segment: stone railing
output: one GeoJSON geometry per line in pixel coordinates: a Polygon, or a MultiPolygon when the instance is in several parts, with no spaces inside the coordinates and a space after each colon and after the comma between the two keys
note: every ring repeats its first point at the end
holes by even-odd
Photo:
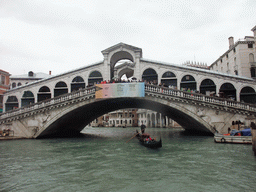
{"type": "Polygon", "coordinates": [[[176,97],[184,98],[196,101],[202,102],[209,103],[213,105],[219,105],[226,107],[230,107],[234,108],[248,111],[252,112],[256,112],[256,105],[252,104],[239,102],[227,99],[216,97],[208,96],[201,94],[188,92],[175,89],[173,89],[162,87],[151,85],[146,84],[145,86],[145,90],[146,92],[157,93],[169,96],[176,97]]]}
{"type": "MultiPolygon", "coordinates": [[[[145,84],[145,92],[148,93],[161,94],[159,95],[165,96],[174,97],[183,99],[196,101],[202,103],[207,103],[212,105],[216,105],[226,107],[237,108],[235,109],[251,112],[256,112],[256,105],[234,101],[226,99],[215,97],[208,96],[201,94],[188,92],[175,89],[166,88],[153,85],[145,84]]],[[[63,103],[64,102],[69,101],[85,96],[89,95],[94,96],[96,89],[94,85],[93,87],[82,89],[78,91],[59,96],[54,98],[42,101],[43,102],[36,103],[16,109],[1,114],[0,119],[0,120],[6,118],[18,115],[25,113],[30,112],[57,104],[63,103]]]]}
{"type": "Polygon", "coordinates": [[[91,87],[83,89],[74,92],[63,95],[50,99],[46,100],[36,103],[26,106],[14,110],[8,111],[6,112],[1,114],[0,119],[2,119],[22,114],[22,113],[31,112],[35,110],[42,109],[49,106],[61,103],[66,101],[71,100],[88,95],[93,95],[94,97],[95,91],[95,87],[91,87]]]}

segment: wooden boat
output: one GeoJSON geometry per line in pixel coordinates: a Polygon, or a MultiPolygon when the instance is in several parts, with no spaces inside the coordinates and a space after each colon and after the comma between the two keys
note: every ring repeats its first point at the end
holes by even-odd
{"type": "Polygon", "coordinates": [[[137,137],[138,139],[140,144],[146,147],[154,149],[159,148],[163,147],[162,146],[162,142],[161,137],[159,141],[154,140],[154,139],[151,141],[146,141],[144,135],[139,134],[137,130],[136,138],[137,137]]]}
{"type": "Polygon", "coordinates": [[[214,136],[214,141],[217,143],[226,143],[243,144],[252,144],[252,138],[251,134],[250,134],[248,129],[246,129],[239,131],[235,130],[231,131],[231,134],[222,134],[216,133],[214,136]]]}

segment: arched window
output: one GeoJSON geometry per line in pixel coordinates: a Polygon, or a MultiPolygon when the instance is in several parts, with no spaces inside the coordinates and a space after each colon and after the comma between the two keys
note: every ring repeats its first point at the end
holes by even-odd
{"type": "Polygon", "coordinates": [[[88,80],[88,85],[91,86],[95,84],[96,83],[101,83],[99,82],[103,81],[102,74],[98,71],[94,71],[90,73],[88,80]]]}
{"type": "Polygon", "coordinates": [[[16,96],[8,96],[7,100],[5,104],[5,111],[13,110],[14,109],[18,108],[19,104],[18,105],[18,100],[16,96]]]}
{"type": "Polygon", "coordinates": [[[251,103],[255,104],[256,102],[256,95],[255,91],[252,87],[246,86],[248,87],[245,87],[241,90],[240,95],[240,101],[242,102],[251,103]]]}
{"type": "Polygon", "coordinates": [[[146,82],[152,83],[156,85],[158,84],[158,76],[155,70],[151,68],[146,69],[143,73],[142,78],[143,81],[148,81],[146,82]]]}
{"type": "Polygon", "coordinates": [[[56,97],[60,95],[68,93],[68,91],[67,84],[65,82],[62,81],[58,82],[55,86],[54,93],[54,97],[56,97]]]}
{"type": "Polygon", "coordinates": [[[181,90],[188,91],[194,91],[192,92],[196,91],[196,87],[197,85],[194,77],[190,75],[185,75],[182,79],[180,85],[181,90]]]}
{"type": "Polygon", "coordinates": [[[34,94],[30,91],[24,91],[23,95],[21,99],[21,106],[25,106],[31,104],[33,104],[35,101],[34,94]]]}
{"type": "Polygon", "coordinates": [[[21,86],[22,84],[20,82],[16,85],[18,86],[21,86]]]}
{"type": "Polygon", "coordinates": [[[71,87],[71,92],[79,90],[81,87],[82,89],[85,88],[85,83],[83,78],[79,76],[77,76],[72,80],[71,87]]]}
{"type": "Polygon", "coordinates": [[[162,76],[161,80],[161,84],[162,84],[167,87],[171,86],[172,88],[176,88],[177,86],[177,80],[176,75],[172,72],[169,71],[165,72],[162,76]]]}
{"type": "Polygon", "coordinates": [[[225,83],[221,85],[219,92],[219,96],[223,98],[228,98],[234,100],[236,100],[236,90],[234,86],[232,85],[234,84],[229,83],[225,83]]]}
{"type": "Polygon", "coordinates": [[[249,56],[249,62],[252,63],[255,61],[254,58],[254,54],[250,53],[249,56]]]}
{"type": "Polygon", "coordinates": [[[16,87],[16,83],[14,81],[12,84],[12,88],[15,88],[16,87]]]}
{"type": "Polygon", "coordinates": [[[52,98],[51,97],[51,93],[50,89],[46,86],[44,86],[40,88],[38,94],[38,102],[48,99],[52,98]]]}
{"type": "Polygon", "coordinates": [[[208,95],[212,95],[216,93],[216,86],[214,82],[210,79],[206,79],[202,81],[200,87],[200,93],[208,95]]]}

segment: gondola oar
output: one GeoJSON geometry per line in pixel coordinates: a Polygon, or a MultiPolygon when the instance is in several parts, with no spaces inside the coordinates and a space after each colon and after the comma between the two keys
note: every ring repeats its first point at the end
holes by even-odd
{"type": "Polygon", "coordinates": [[[127,141],[126,140],[126,144],[128,142],[136,136],[141,133],[141,131],[136,134],[131,138],[127,141]]]}

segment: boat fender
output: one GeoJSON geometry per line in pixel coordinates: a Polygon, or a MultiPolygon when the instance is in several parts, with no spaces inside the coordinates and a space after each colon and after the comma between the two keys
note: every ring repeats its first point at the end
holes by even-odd
{"type": "Polygon", "coordinates": [[[223,143],[227,142],[226,141],[225,138],[222,138],[221,141],[223,143]]]}

